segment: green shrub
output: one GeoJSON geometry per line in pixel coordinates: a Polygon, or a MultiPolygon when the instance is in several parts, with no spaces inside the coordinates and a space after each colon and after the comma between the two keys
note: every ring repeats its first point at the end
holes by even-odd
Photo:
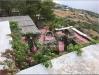
{"type": "Polygon", "coordinates": [[[81,55],[81,51],[82,53],[81,49],[83,46],[84,45],[75,44],[77,45],[69,44],[68,47],[68,52],[73,52],[74,51],[78,54],[76,55],[81,55]]]}
{"type": "Polygon", "coordinates": [[[98,44],[99,42],[99,40],[94,40],[96,39],[92,40],[90,44],[98,44]]]}
{"type": "Polygon", "coordinates": [[[53,49],[48,47],[49,46],[43,45],[38,44],[39,46],[39,48],[36,54],[33,56],[35,61],[38,63],[42,63],[45,67],[51,67],[51,61],[50,60],[55,57],[57,56],[57,54],[53,49]]]}
{"type": "Polygon", "coordinates": [[[27,62],[26,64],[26,59],[28,56],[27,52],[28,54],[28,45],[24,43],[22,43],[21,38],[22,34],[21,36],[20,29],[19,30],[18,26],[17,22],[10,22],[11,32],[12,32],[11,35],[13,39],[12,44],[12,48],[15,50],[13,51],[15,55],[14,54],[16,65],[19,69],[23,69],[29,66],[27,66],[28,64],[27,62]]]}

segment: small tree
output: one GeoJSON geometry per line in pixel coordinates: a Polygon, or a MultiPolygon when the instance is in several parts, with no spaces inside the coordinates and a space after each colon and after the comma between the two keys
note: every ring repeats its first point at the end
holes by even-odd
{"type": "Polygon", "coordinates": [[[45,1],[41,1],[41,9],[40,13],[43,18],[45,18],[46,21],[50,21],[51,19],[51,22],[54,18],[53,10],[52,10],[54,6],[54,2],[53,4],[52,0],[43,0],[45,1]]]}

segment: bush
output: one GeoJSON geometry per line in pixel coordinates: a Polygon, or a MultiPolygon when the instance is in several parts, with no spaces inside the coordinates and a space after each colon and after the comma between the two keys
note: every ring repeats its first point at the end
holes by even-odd
{"type": "Polygon", "coordinates": [[[16,65],[19,69],[23,69],[28,67],[28,62],[27,64],[26,59],[28,56],[28,45],[24,43],[21,42],[21,35],[19,27],[18,29],[18,24],[15,22],[11,22],[10,25],[12,34],[11,32],[11,35],[13,39],[12,43],[12,47],[14,50],[13,49],[15,60],[16,65]]]}
{"type": "Polygon", "coordinates": [[[41,46],[43,47],[39,47],[39,50],[38,51],[34,56],[35,61],[39,62],[37,63],[41,63],[46,67],[51,67],[52,65],[50,60],[56,56],[57,55],[55,51],[50,48],[46,47],[48,46],[42,45],[41,46]]]}
{"type": "Polygon", "coordinates": [[[99,40],[93,39],[95,40],[92,40],[90,44],[98,44],[99,42],[99,40]]]}
{"type": "Polygon", "coordinates": [[[69,44],[68,47],[68,52],[73,52],[74,51],[78,54],[76,55],[81,55],[81,51],[82,53],[81,49],[83,46],[84,45],[75,44],[77,45],[69,44]]]}

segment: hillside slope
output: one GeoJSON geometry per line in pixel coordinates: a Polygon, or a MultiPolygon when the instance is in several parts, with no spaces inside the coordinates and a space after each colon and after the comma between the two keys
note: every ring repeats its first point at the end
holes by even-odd
{"type": "Polygon", "coordinates": [[[99,14],[92,12],[86,10],[76,9],[66,6],[62,6],[61,4],[60,8],[58,4],[58,7],[55,7],[54,12],[54,13],[57,17],[64,18],[64,20],[69,20],[69,22],[72,22],[71,25],[74,26],[79,29],[83,32],[88,34],[88,35],[93,37],[94,38],[98,38],[99,40],[99,14]]]}

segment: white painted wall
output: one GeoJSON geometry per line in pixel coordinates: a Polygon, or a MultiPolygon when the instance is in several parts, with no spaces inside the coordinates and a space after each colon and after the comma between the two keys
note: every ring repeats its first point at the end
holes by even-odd
{"type": "Polygon", "coordinates": [[[38,65],[31,67],[21,71],[15,75],[27,75],[30,74],[28,75],[33,74],[49,74],[47,70],[43,65],[39,64],[38,65]]]}
{"type": "MultiPolygon", "coordinates": [[[[11,49],[11,46],[10,41],[13,39],[9,36],[7,35],[10,34],[11,34],[10,26],[8,21],[4,21],[0,22],[0,62],[2,62],[8,58],[4,57],[1,57],[1,53],[5,52],[7,49],[11,49]]],[[[3,69],[4,65],[0,65],[0,69],[3,69]]]]}
{"type": "Polygon", "coordinates": [[[10,41],[13,39],[9,36],[7,35],[10,34],[11,34],[9,22],[7,21],[3,21],[1,22],[0,23],[0,52],[5,52],[6,49],[11,49],[11,46],[10,41]]]}

